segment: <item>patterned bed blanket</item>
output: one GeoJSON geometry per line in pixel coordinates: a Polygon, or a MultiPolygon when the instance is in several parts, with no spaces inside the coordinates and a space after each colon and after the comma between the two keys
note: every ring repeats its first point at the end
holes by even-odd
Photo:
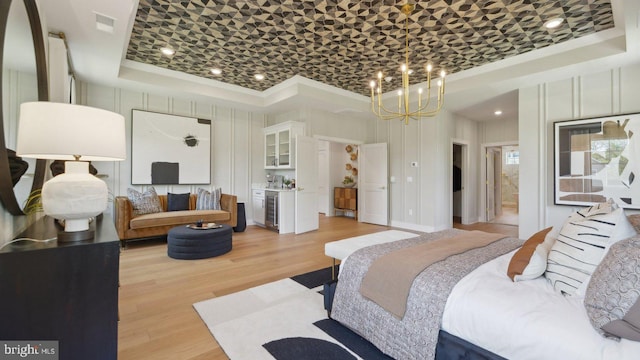
{"type": "Polygon", "coordinates": [[[480,265],[510,251],[522,245],[522,239],[507,237],[480,248],[472,249],[461,254],[451,256],[443,261],[434,263],[417,276],[411,287],[404,316],[401,320],[372,301],[365,298],[359,292],[362,280],[374,260],[390,252],[442,238],[460,235],[464,230],[451,229],[433,233],[425,234],[420,237],[367,247],[359,250],[350,255],[341,270],[332,308],[332,318],[338,321],[358,333],[385,353],[396,359],[434,359],[435,350],[443,312],[449,294],[458,281],[480,265]]]}

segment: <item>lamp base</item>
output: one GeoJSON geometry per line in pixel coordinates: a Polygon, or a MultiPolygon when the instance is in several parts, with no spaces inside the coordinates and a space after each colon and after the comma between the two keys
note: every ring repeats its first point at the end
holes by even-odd
{"type": "Polygon", "coordinates": [[[72,232],[62,231],[58,232],[57,237],[57,242],[74,242],[90,240],[94,239],[95,234],[95,230],[86,230],[82,231],[78,231],[72,232]]]}

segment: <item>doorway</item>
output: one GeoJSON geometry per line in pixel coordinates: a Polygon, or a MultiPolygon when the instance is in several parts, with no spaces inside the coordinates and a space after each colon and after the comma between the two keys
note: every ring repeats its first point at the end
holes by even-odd
{"type": "Polygon", "coordinates": [[[462,223],[462,146],[458,144],[453,144],[453,155],[452,153],[453,160],[452,189],[453,193],[452,197],[453,223],[462,223]]]}
{"type": "MultiPolygon", "coordinates": [[[[348,175],[355,183],[354,189],[358,187],[358,160],[360,141],[346,139],[318,136],[314,136],[318,141],[318,213],[327,216],[336,216],[336,208],[334,202],[334,192],[337,187],[343,187],[343,181],[348,175]]],[[[338,214],[356,219],[356,211],[339,211],[338,214]]]]}
{"type": "Polygon", "coordinates": [[[468,158],[469,146],[466,142],[459,140],[453,140],[452,145],[451,182],[451,211],[452,221],[451,225],[456,224],[468,224],[477,221],[477,215],[471,222],[470,205],[468,197],[468,181],[469,165],[468,158]]]}
{"type": "Polygon", "coordinates": [[[499,224],[514,225],[518,225],[519,221],[518,209],[519,203],[519,148],[517,144],[510,145],[490,146],[486,148],[486,166],[485,170],[486,178],[486,188],[485,192],[486,196],[486,221],[499,224]]]}

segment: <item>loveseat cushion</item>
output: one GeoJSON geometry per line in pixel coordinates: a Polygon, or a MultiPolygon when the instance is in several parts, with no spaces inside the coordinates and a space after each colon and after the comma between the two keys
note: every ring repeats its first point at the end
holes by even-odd
{"type": "Polygon", "coordinates": [[[142,229],[151,227],[168,226],[176,226],[178,225],[194,223],[199,220],[206,222],[228,221],[232,215],[228,212],[223,210],[189,210],[185,211],[180,211],[164,212],[141,215],[130,220],[130,229],[142,229]]]}

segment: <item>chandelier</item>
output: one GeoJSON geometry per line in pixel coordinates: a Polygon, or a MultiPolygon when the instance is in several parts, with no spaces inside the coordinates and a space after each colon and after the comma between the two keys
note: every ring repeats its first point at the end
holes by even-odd
{"type": "MultiPolygon", "coordinates": [[[[377,77],[377,81],[373,80],[370,82],[371,92],[371,100],[372,112],[382,120],[404,119],[406,125],[410,119],[418,120],[424,117],[433,117],[439,112],[444,102],[445,80],[445,71],[441,70],[438,82],[437,101],[435,105],[431,105],[431,72],[433,68],[429,62],[425,67],[426,73],[426,96],[423,102],[423,88],[418,88],[418,95],[417,108],[413,110],[410,109],[410,86],[409,77],[413,72],[409,67],[409,17],[415,8],[414,4],[407,3],[401,7],[401,12],[406,15],[405,24],[405,32],[406,36],[405,45],[405,62],[401,65],[402,83],[402,87],[398,91],[398,111],[387,110],[382,102],[382,93],[383,75],[382,71],[378,72],[377,77]]],[[[391,77],[384,80],[390,81],[391,77]]]]}

